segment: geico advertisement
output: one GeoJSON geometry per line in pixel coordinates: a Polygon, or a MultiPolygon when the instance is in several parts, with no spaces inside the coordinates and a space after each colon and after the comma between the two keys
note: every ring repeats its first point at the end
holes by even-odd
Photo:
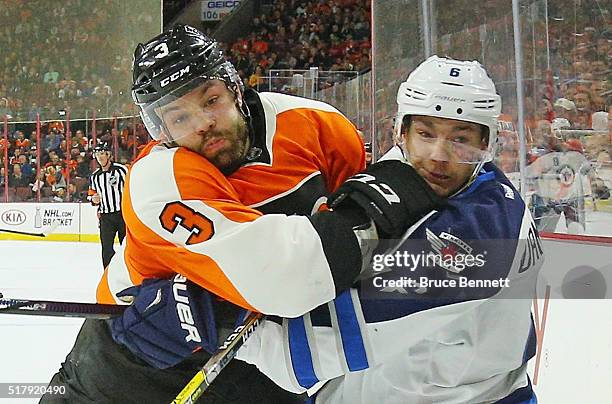
{"type": "Polygon", "coordinates": [[[240,5],[241,1],[228,1],[230,0],[222,1],[221,0],[215,1],[209,1],[203,0],[201,4],[202,4],[202,8],[201,21],[218,21],[225,17],[228,14],[233,11],[236,7],[240,5]]]}
{"type": "Polygon", "coordinates": [[[29,203],[3,204],[0,205],[0,228],[28,232],[41,232],[52,226],[55,226],[55,232],[62,233],[79,233],[79,204],[68,203],[46,204],[29,203]]]}

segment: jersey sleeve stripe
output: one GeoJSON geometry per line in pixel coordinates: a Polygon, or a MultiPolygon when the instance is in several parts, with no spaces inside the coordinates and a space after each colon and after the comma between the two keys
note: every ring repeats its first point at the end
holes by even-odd
{"type": "Polygon", "coordinates": [[[358,289],[352,288],[347,291],[350,295],[352,302],[353,309],[355,313],[356,319],[358,323],[363,344],[365,351],[365,359],[369,365],[367,366],[372,366],[373,362],[370,358],[374,358],[374,352],[367,329],[367,325],[362,309],[362,305],[359,294],[358,289]]]}
{"type": "Polygon", "coordinates": [[[125,261],[125,243],[121,245],[104,272],[102,280],[99,284],[96,294],[98,303],[115,304],[126,304],[115,296],[116,294],[128,288],[142,283],[143,277],[137,273],[131,273],[128,268],[125,261]]]}
{"type": "Polygon", "coordinates": [[[312,358],[312,354],[309,346],[303,317],[288,320],[288,339],[292,365],[294,373],[300,386],[306,388],[310,388],[319,381],[315,373],[312,358]]]}
{"type": "Polygon", "coordinates": [[[333,302],[339,330],[345,357],[347,361],[347,365],[350,371],[356,371],[369,368],[368,361],[359,323],[354,308],[350,290],[347,290],[338,296],[333,302]]]}
{"type": "Polygon", "coordinates": [[[120,246],[118,250],[108,266],[108,286],[113,296],[118,303],[122,302],[116,298],[116,294],[129,287],[142,283],[143,277],[137,273],[130,273],[130,272],[126,264],[125,255],[125,243],[120,246]]]}
{"type": "MultiPolygon", "coordinates": [[[[311,357],[315,374],[320,381],[324,380],[325,371],[325,367],[319,354],[321,350],[318,346],[317,336],[313,326],[311,317],[310,312],[302,316],[304,322],[306,333],[307,338],[311,353],[311,357]]],[[[325,307],[327,310],[327,304],[318,307],[325,307]]]]}

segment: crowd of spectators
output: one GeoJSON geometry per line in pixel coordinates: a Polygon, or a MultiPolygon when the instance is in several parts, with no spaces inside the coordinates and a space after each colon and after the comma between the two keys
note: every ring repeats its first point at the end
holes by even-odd
{"type": "MultiPolygon", "coordinates": [[[[93,136],[87,137],[85,127],[73,121],[69,146],[64,122],[70,112],[73,119],[95,111],[101,116],[133,114],[135,110],[126,100],[131,64],[130,55],[135,44],[134,37],[126,38],[125,30],[117,30],[118,15],[127,11],[116,1],[67,0],[60,3],[45,4],[44,0],[5,0],[0,11],[0,45],[7,50],[1,58],[0,69],[0,117],[7,117],[11,122],[44,120],[41,130],[40,151],[34,124],[9,124],[8,143],[0,137],[0,200],[80,201],[85,195],[89,175],[95,168],[95,160],[91,155],[93,136]],[[5,181],[8,181],[8,195],[5,195],[5,181]]],[[[323,70],[360,72],[370,67],[370,0],[294,1],[273,2],[267,10],[254,18],[250,35],[226,46],[227,55],[234,62],[247,86],[258,87],[270,69],[308,69],[313,66],[323,70]]],[[[147,138],[142,124],[132,125],[126,120],[115,129],[110,121],[98,120],[97,141],[110,141],[116,145],[117,161],[127,164],[147,138]],[[136,143],[132,134],[134,126],[137,130],[136,143]]],[[[130,13],[143,25],[154,25],[146,13],[130,13]]],[[[142,11],[148,8],[133,6],[142,11]]]]}
{"type": "MultiPolygon", "coordinates": [[[[552,124],[554,118],[563,117],[569,119],[571,129],[593,130],[593,113],[606,112],[611,104],[610,62],[612,58],[612,20],[609,9],[601,8],[596,1],[559,0],[554,2],[537,1],[522,10],[521,26],[523,55],[523,75],[525,79],[526,125],[529,129],[535,129],[540,121],[545,120],[552,124]]],[[[484,64],[504,96],[504,112],[517,120],[515,88],[516,75],[511,47],[513,43],[512,21],[508,17],[511,5],[504,5],[498,0],[485,1],[486,7],[469,27],[441,37],[438,46],[442,52],[458,58],[476,58],[484,64]],[[482,15],[488,10],[488,19],[482,15]]],[[[451,20],[437,23],[445,27],[451,20]]]]}
{"type": "MultiPolygon", "coordinates": [[[[270,70],[307,70],[315,66],[322,71],[338,71],[363,72],[371,68],[370,0],[289,0],[274,2],[253,18],[248,36],[238,38],[232,43],[226,45],[226,53],[235,65],[240,75],[248,86],[258,88],[264,84],[270,70]]],[[[336,76],[323,84],[329,86],[341,80],[340,76],[336,76]]],[[[283,90],[273,86],[272,90],[283,90]]]]}
{"type": "MultiPolygon", "coordinates": [[[[530,164],[545,153],[571,151],[582,153],[600,171],[600,180],[605,181],[608,187],[612,187],[612,162],[609,157],[612,152],[612,93],[611,88],[612,32],[608,31],[611,22],[608,10],[595,10],[585,7],[574,16],[574,10],[569,1],[562,0],[554,3],[549,13],[557,18],[550,18],[548,26],[548,51],[544,33],[537,34],[538,28],[534,28],[525,49],[533,56],[526,64],[528,72],[533,78],[527,88],[525,128],[528,152],[527,163],[530,164]]],[[[504,111],[513,117],[516,123],[517,113],[513,101],[507,102],[504,111]]],[[[504,153],[518,156],[515,145],[509,144],[504,153]]],[[[495,73],[500,74],[505,69],[497,69],[495,73]]]]}
{"type": "MultiPolygon", "coordinates": [[[[612,167],[609,156],[612,152],[610,132],[611,96],[612,25],[611,10],[594,0],[558,0],[554,1],[536,0],[520,7],[520,19],[524,100],[524,121],[529,163],[552,147],[542,147],[552,136],[559,140],[555,144],[557,149],[568,149],[567,140],[575,140],[574,147],[579,143],[587,158],[601,166],[612,167]]],[[[518,171],[519,159],[517,130],[519,126],[516,90],[516,65],[514,59],[514,31],[511,2],[500,0],[483,0],[481,6],[472,10],[469,0],[450,0],[433,2],[436,34],[432,47],[436,54],[464,60],[477,60],[483,64],[492,77],[502,98],[503,115],[513,128],[512,134],[503,135],[501,151],[506,171],[518,171]],[[464,19],[458,10],[470,10],[464,19]]],[[[380,27],[377,32],[379,57],[385,61],[377,66],[377,110],[379,154],[384,152],[392,143],[393,114],[396,107],[393,94],[408,72],[401,68],[407,64],[416,63],[423,57],[424,47],[419,34],[407,47],[404,41],[392,37],[406,39],[422,30],[420,18],[414,15],[417,10],[411,10],[379,7],[378,14],[399,28],[393,31],[380,27]]],[[[612,186],[612,176],[608,175],[608,186],[612,186]]]]}
{"type": "Polygon", "coordinates": [[[94,126],[91,122],[71,122],[71,129],[69,134],[63,121],[46,122],[41,126],[40,137],[38,137],[34,125],[11,126],[11,133],[8,139],[8,148],[4,138],[0,138],[0,201],[6,201],[81,202],[86,200],[90,174],[98,167],[92,153],[93,145],[102,142],[110,145],[115,161],[126,164],[133,159],[148,140],[148,135],[143,125],[134,119],[105,119],[96,121],[94,126]],[[5,176],[5,168],[8,168],[8,176],[5,176]],[[96,137],[92,135],[95,126],[96,137]],[[8,188],[4,185],[8,179],[8,188]],[[91,125],[87,128],[82,124],[91,125]]]}
{"type": "MultiPolygon", "coordinates": [[[[130,56],[137,37],[116,29],[118,15],[126,11],[115,1],[68,0],[48,5],[42,0],[4,0],[6,7],[0,9],[0,43],[6,51],[0,58],[0,116],[11,116],[13,120],[34,120],[38,112],[45,118],[57,118],[57,110],[97,110],[110,105],[113,114],[133,114],[136,109],[126,100],[130,79],[130,56]],[[78,20],[78,24],[57,23],[78,20]]],[[[577,10],[573,0],[548,1],[548,24],[544,17],[543,0],[523,9],[522,23],[525,82],[527,143],[529,150],[542,149],[555,129],[597,131],[591,136],[574,136],[589,159],[610,166],[610,61],[612,53],[609,10],[593,7],[589,0],[577,10]]],[[[322,71],[363,73],[371,68],[370,0],[288,0],[268,2],[255,13],[247,35],[223,46],[247,86],[264,90],[291,91],[291,87],[268,86],[266,79],[272,70],[307,70],[315,66],[322,71]]],[[[436,8],[438,34],[435,45],[437,54],[463,59],[479,59],[491,74],[504,100],[504,115],[515,129],[518,125],[515,92],[516,73],[508,53],[513,44],[511,11],[506,1],[488,0],[467,19],[455,18],[458,10],[469,5],[469,0],[452,0],[449,7],[436,8]]],[[[67,149],[65,128],[48,124],[42,127],[41,170],[37,175],[32,169],[36,143],[32,127],[11,129],[9,136],[7,176],[2,161],[0,179],[16,189],[27,183],[31,193],[21,192],[29,198],[37,197],[39,185],[45,197],[73,201],[84,191],[79,185],[95,165],[89,153],[92,137],[75,148],[85,128],[73,127],[71,145],[67,149]]],[[[115,135],[119,161],[126,163],[132,157],[134,144],[140,146],[147,138],[142,125],[137,125],[137,141],[130,140],[133,124],[120,124],[116,130],[111,124],[100,124],[96,131],[98,139],[115,135]]],[[[518,169],[518,148],[515,134],[503,137],[500,160],[509,172],[518,169]]],[[[397,53],[402,60],[419,57],[420,43],[391,42],[391,56],[397,53]]],[[[400,29],[402,39],[412,32],[418,37],[419,21],[417,9],[400,29]]],[[[140,26],[153,26],[150,33],[141,32],[142,36],[151,37],[157,28],[147,13],[130,13],[140,26]]],[[[390,119],[378,144],[382,152],[391,145],[391,124],[390,119]]],[[[134,0],[134,8],[145,10],[141,3],[153,0],[134,0]]],[[[394,97],[389,97],[390,111],[395,109],[394,97]]],[[[6,145],[0,140],[0,159],[6,145]]],[[[376,113],[389,117],[384,108],[376,113]]],[[[177,8],[189,2],[175,1],[177,8]]],[[[399,63],[387,62],[391,70],[399,63]]],[[[331,86],[334,80],[321,84],[331,86]]]]}
{"type": "Polygon", "coordinates": [[[34,121],[38,112],[44,119],[57,119],[60,111],[73,110],[73,118],[87,111],[98,110],[98,116],[122,115],[129,110],[129,95],[124,91],[131,79],[131,54],[137,39],[133,34],[135,24],[145,37],[152,35],[159,29],[159,20],[155,25],[155,2],[151,0],[136,0],[128,2],[119,2],[111,0],[66,0],[59,2],[51,2],[44,0],[2,0],[0,10],[0,109],[0,116],[8,115],[15,121],[34,121]]]}

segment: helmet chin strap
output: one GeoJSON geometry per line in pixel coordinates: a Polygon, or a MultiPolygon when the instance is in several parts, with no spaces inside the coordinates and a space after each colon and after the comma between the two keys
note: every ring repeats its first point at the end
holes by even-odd
{"type": "Polygon", "coordinates": [[[450,195],[449,194],[449,198],[454,196],[460,193],[466,189],[474,182],[478,175],[478,173],[484,164],[483,162],[477,164],[474,170],[466,182],[456,191],[450,195]]]}
{"type": "Polygon", "coordinates": [[[250,109],[248,105],[244,100],[239,86],[235,91],[236,97],[236,104],[239,110],[246,122],[248,131],[247,135],[248,145],[247,143],[246,153],[240,164],[244,164],[246,162],[253,161],[260,157],[263,152],[263,150],[255,145],[255,131],[253,126],[251,113],[250,109]]]}

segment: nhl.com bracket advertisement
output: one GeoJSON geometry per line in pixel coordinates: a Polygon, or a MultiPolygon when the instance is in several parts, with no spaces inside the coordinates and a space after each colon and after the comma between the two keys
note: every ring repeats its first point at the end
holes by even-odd
{"type": "Polygon", "coordinates": [[[0,227],[7,229],[28,232],[42,231],[50,227],[54,227],[58,233],[79,233],[79,204],[66,203],[64,204],[46,204],[26,203],[12,204],[3,204],[0,208],[0,227]]]}

